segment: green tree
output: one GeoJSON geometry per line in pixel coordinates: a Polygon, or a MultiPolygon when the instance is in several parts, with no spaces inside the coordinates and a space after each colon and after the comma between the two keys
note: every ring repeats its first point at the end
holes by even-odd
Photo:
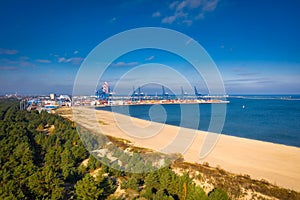
{"type": "Polygon", "coordinates": [[[159,181],[159,177],[156,171],[155,172],[149,173],[148,174],[145,179],[145,184],[146,188],[152,188],[150,189],[155,188],[157,190],[159,189],[160,185],[159,181]]]}
{"type": "Polygon", "coordinates": [[[62,174],[64,178],[64,180],[72,183],[76,182],[76,181],[79,177],[77,169],[75,167],[71,167],[65,166],[67,167],[62,167],[62,174]]]}
{"type": "Polygon", "coordinates": [[[203,189],[198,186],[193,186],[195,187],[190,187],[188,193],[187,191],[187,195],[186,199],[189,200],[201,199],[202,200],[208,200],[208,198],[206,194],[203,189]]]}
{"type": "Polygon", "coordinates": [[[135,177],[131,177],[131,178],[127,180],[123,180],[121,184],[121,188],[124,189],[128,189],[128,188],[132,189],[136,191],[139,191],[139,182],[135,177]]]}
{"type": "Polygon", "coordinates": [[[25,199],[26,196],[25,195],[21,188],[18,185],[16,181],[12,180],[9,180],[5,182],[6,183],[1,182],[0,193],[0,199],[25,199]]]}
{"type": "Polygon", "coordinates": [[[96,159],[93,155],[90,155],[87,167],[88,167],[89,170],[94,170],[100,167],[101,166],[101,162],[96,159]]]}
{"type": "Polygon", "coordinates": [[[103,194],[104,189],[100,188],[99,187],[99,186],[95,180],[91,175],[87,174],[86,174],[83,179],[77,182],[75,186],[75,192],[78,199],[89,200],[93,200],[100,199],[102,194],[103,194]]]}
{"type": "Polygon", "coordinates": [[[230,200],[230,199],[227,194],[224,190],[219,188],[216,188],[214,189],[210,192],[208,196],[209,198],[209,200],[230,200]]]}
{"type": "Polygon", "coordinates": [[[45,167],[39,171],[33,174],[33,175],[29,177],[29,181],[28,183],[29,187],[34,194],[38,199],[44,198],[61,199],[63,198],[64,193],[64,189],[62,186],[62,182],[57,176],[57,174],[52,167],[45,167]]]}
{"type": "Polygon", "coordinates": [[[102,196],[104,198],[108,196],[113,193],[116,189],[116,185],[115,184],[112,180],[112,179],[107,176],[106,175],[104,171],[100,170],[97,175],[96,178],[96,182],[98,183],[98,187],[103,189],[104,190],[102,196]]]}
{"type": "Polygon", "coordinates": [[[153,196],[153,200],[173,200],[175,199],[171,196],[165,193],[165,190],[160,190],[155,194],[153,196]]]}

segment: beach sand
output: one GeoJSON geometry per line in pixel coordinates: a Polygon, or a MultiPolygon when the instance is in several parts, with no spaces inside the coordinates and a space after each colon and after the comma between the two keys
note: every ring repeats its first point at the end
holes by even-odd
{"type": "Polygon", "coordinates": [[[300,192],[300,148],[271,143],[225,135],[221,135],[163,124],[151,122],[114,113],[107,111],[93,110],[88,108],[78,107],[74,107],[72,120],[95,133],[101,133],[115,137],[125,139],[131,141],[134,146],[152,149],[158,151],[168,153],[181,153],[186,161],[192,163],[202,163],[207,162],[210,166],[219,167],[227,171],[238,174],[249,175],[253,178],[259,180],[263,179],[268,181],[273,184],[300,192]],[[205,157],[200,158],[200,151],[204,149],[211,149],[205,157]]]}

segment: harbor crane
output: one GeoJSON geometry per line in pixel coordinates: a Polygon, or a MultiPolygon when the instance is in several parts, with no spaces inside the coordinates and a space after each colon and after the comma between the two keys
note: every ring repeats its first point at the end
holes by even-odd
{"type": "Polygon", "coordinates": [[[95,94],[97,100],[100,100],[107,101],[110,94],[110,88],[108,82],[105,81],[102,87],[100,88],[102,89],[97,90],[95,94]]]}
{"type": "Polygon", "coordinates": [[[202,94],[198,93],[196,86],[194,86],[194,93],[197,99],[200,99],[201,95],[202,94]]]}
{"type": "Polygon", "coordinates": [[[169,100],[167,99],[169,99],[169,95],[165,90],[164,86],[162,86],[162,95],[163,99],[169,100]]]}

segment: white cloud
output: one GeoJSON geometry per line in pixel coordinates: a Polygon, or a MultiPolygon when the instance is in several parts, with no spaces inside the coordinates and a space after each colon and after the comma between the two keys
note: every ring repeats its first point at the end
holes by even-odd
{"type": "Polygon", "coordinates": [[[211,12],[215,10],[219,1],[220,0],[184,0],[182,1],[175,1],[170,4],[169,5],[169,9],[174,12],[173,13],[172,15],[166,16],[163,18],[161,22],[164,23],[171,24],[175,22],[176,21],[183,24],[190,25],[192,24],[194,20],[199,20],[204,18],[204,16],[207,12],[211,12]]]}
{"type": "Polygon", "coordinates": [[[0,71],[13,71],[18,70],[18,68],[13,66],[0,66],[0,71]]]}
{"type": "Polygon", "coordinates": [[[124,66],[134,66],[140,64],[137,62],[116,62],[118,63],[114,63],[113,66],[123,67],[124,66]]]}
{"type": "Polygon", "coordinates": [[[204,19],[204,13],[199,13],[195,18],[195,20],[204,19]]]}
{"type": "Polygon", "coordinates": [[[203,2],[206,2],[202,0],[187,0],[186,3],[187,1],[187,6],[192,9],[194,8],[198,8],[203,2]]]}
{"type": "Polygon", "coordinates": [[[160,12],[156,12],[152,14],[152,17],[160,17],[161,15],[161,13],[160,12]]]}
{"type": "Polygon", "coordinates": [[[36,59],[35,61],[39,63],[51,63],[51,61],[46,59],[36,59]]]}
{"type": "Polygon", "coordinates": [[[206,2],[203,6],[203,11],[214,11],[216,8],[219,1],[220,0],[212,0],[210,1],[206,1],[206,2]]]}
{"type": "Polygon", "coordinates": [[[148,61],[152,60],[156,57],[152,55],[152,56],[149,57],[144,60],[148,61]]]}
{"type": "Polygon", "coordinates": [[[113,23],[114,22],[118,19],[116,17],[112,17],[114,18],[111,18],[109,22],[113,23]]]}
{"type": "Polygon", "coordinates": [[[192,25],[192,20],[183,20],[182,23],[188,25],[188,26],[192,25]]]}
{"type": "Polygon", "coordinates": [[[59,59],[58,57],[58,62],[61,63],[71,63],[75,65],[76,65],[80,64],[83,60],[83,58],[79,57],[73,57],[69,58],[61,57],[59,59]]]}
{"type": "Polygon", "coordinates": [[[58,62],[61,63],[65,63],[69,61],[64,57],[60,57],[59,59],[58,57],[58,62]]]}
{"type": "Polygon", "coordinates": [[[176,20],[180,18],[186,19],[188,14],[181,11],[179,11],[174,14],[174,15],[166,17],[162,19],[162,23],[166,23],[171,24],[176,20]]]}
{"type": "Polygon", "coordinates": [[[4,58],[0,60],[0,64],[7,66],[13,65],[19,67],[33,67],[35,66],[34,63],[32,63],[28,57],[23,56],[21,57],[20,57],[16,59],[11,60],[11,59],[4,58]]]}
{"type": "Polygon", "coordinates": [[[1,54],[12,55],[16,54],[19,52],[16,50],[10,49],[6,49],[0,48],[0,56],[1,54]]]}
{"type": "Polygon", "coordinates": [[[179,1],[175,1],[173,2],[169,5],[170,10],[171,9],[173,9],[178,5],[179,1]]]}
{"type": "Polygon", "coordinates": [[[34,67],[35,66],[32,62],[26,61],[24,61],[20,60],[19,62],[19,66],[24,67],[34,67]]]}
{"type": "Polygon", "coordinates": [[[74,55],[75,53],[75,55],[79,53],[80,52],[76,50],[76,51],[73,52],[74,55]]]}
{"type": "Polygon", "coordinates": [[[162,23],[172,24],[176,19],[176,17],[174,16],[168,16],[170,17],[166,17],[162,19],[162,23]]]}
{"type": "Polygon", "coordinates": [[[18,60],[24,60],[22,61],[26,60],[30,60],[31,59],[27,56],[22,56],[18,58],[20,59],[18,60]]]}
{"type": "Polygon", "coordinates": [[[187,1],[182,1],[181,3],[176,6],[176,11],[182,11],[187,5],[187,1]]]}
{"type": "Polygon", "coordinates": [[[71,59],[72,64],[77,64],[75,65],[81,64],[81,62],[85,59],[81,57],[75,57],[71,58],[72,60],[71,59]]]}

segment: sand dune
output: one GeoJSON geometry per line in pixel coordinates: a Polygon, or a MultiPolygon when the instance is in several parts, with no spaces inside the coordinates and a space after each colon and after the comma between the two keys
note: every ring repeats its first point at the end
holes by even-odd
{"type": "Polygon", "coordinates": [[[143,120],[105,111],[95,111],[87,108],[75,107],[72,111],[76,114],[73,116],[77,123],[91,130],[96,133],[102,133],[116,137],[126,139],[130,141],[136,146],[148,148],[167,153],[182,153],[186,161],[194,163],[200,163],[207,162],[212,166],[219,166],[228,171],[239,174],[247,174],[256,179],[264,179],[276,185],[295,190],[300,192],[300,148],[247,139],[224,135],[220,135],[163,124],[156,123],[143,120]],[[207,156],[200,158],[200,150],[209,150],[212,145],[213,147],[209,152],[207,156]],[[203,144],[207,145],[204,148],[203,144]]]}

